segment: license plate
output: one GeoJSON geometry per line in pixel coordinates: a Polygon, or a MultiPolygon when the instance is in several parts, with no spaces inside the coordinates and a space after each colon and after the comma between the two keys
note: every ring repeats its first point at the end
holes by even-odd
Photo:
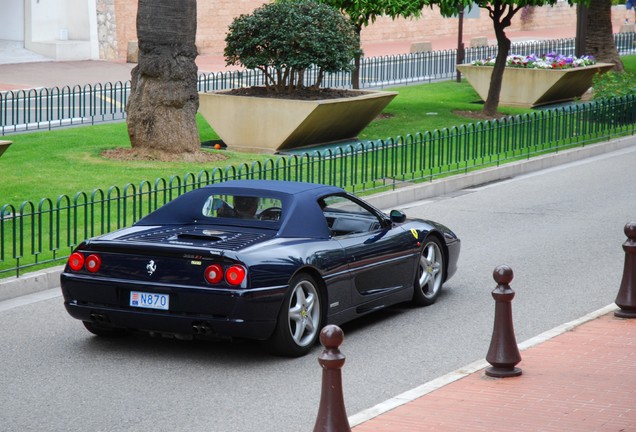
{"type": "Polygon", "coordinates": [[[131,291],[130,296],[130,306],[134,307],[154,309],[165,310],[169,310],[169,295],[165,294],[142,292],[131,291]]]}

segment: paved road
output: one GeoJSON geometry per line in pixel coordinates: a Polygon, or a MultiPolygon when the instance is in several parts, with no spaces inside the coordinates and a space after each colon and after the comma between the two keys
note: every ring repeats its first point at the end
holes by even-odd
{"type": "MultiPolygon", "coordinates": [[[[345,342],[342,349],[348,358],[343,371],[346,408],[351,415],[485,356],[490,339],[494,311],[492,270],[499,264],[510,264],[516,275],[511,285],[517,294],[512,306],[518,342],[614,302],[623,267],[624,224],[636,217],[635,170],[636,148],[531,175],[476,188],[408,206],[406,214],[441,220],[455,229],[464,242],[459,271],[435,306],[427,308],[396,307],[344,326],[345,342]]],[[[0,429],[8,431],[242,431],[289,431],[312,430],[318,406],[321,373],[317,360],[319,346],[307,357],[293,360],[271,357],[256,343],[196,343],[136,336],[118,340],[104,340],[90,336],[79,323],[66,315],[56,291],[39,294],[50,298],[28,304],[0,303],[0,429]]]]}

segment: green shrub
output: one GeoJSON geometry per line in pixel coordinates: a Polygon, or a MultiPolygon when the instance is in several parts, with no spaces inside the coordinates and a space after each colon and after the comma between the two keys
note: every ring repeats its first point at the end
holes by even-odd
{"type": "Polygon", "coordinates": [[[625,108],[618,109],[614,98],[630,96],[636,95],[636,74],[632,72],[608,72],[604,74],[596,74],[593,80],[593,99],[598,101],[596,116],[596,120],[601,123],[615,127],[620,127],[628,125],[633,125],[636,121],[636,112],[625,108]]]}
{"type": "Polygon", "coordinates": [[[636,74],[632,72],[606,72],[608,73],[595,75],[593,81],[593,87],[594,91],[593,95],[593,99],[601,99],[614,97],[618,97],[636,94],[636,74]]]}
{"type": "Polygon", "coordinates": [[[359,46],[358,37],[351,22],[333,7],[311,0],[280,0],[255,9],[252,14],[242,15],[233,20],[226,38],[225,58],[228,65],[241,65],[249,69],[260,69],[266,74],[266,88],[277,92],[290,91],[307,87],[318,89],[325,72],[337,72],[352,69],[352,60],[359,46]],[[304,82],[306,69],[314,65],[320,69],[315,82],[306,86],[304,82]]]}

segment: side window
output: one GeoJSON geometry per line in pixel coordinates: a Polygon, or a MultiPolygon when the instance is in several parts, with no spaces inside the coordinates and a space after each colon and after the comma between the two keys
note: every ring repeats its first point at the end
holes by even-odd
{"type": "Polygon", "coordinates": [[[321,198],[318,202],[322,209],[333,236],[339,236],[372,231],[380,228],[380,221],[374,213],[345,196],[337,195],[333,195],[321,198]]]}

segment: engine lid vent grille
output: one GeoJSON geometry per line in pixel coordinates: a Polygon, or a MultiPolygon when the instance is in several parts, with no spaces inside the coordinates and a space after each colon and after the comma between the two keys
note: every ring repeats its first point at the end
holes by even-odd
{"type": "Polygon", "coordinates": [[[133,233],[119,238],[123,241],[157,243],[180,244],[197,246],[212,247],[216,249],[233,250],[239,250],[263,240],[270,236],[262,233],[236,232],[210,229],[187,227],[175,227],[173,228],[160,228],[149,231],[133,233]]]}

